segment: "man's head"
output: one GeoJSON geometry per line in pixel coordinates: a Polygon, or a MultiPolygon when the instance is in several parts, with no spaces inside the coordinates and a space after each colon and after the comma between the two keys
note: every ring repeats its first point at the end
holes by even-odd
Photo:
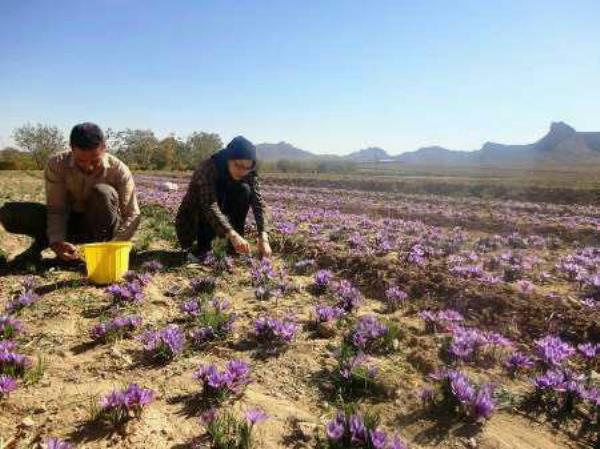
{"type": "Polygon", "coordinates": [[[76,166],[86,173],[94,173],[101,167],[101,163],[106,151],[105,139],[102,131],[98,125],[88,122],[74,125],[70,135],[70,144],[76,166]]]}

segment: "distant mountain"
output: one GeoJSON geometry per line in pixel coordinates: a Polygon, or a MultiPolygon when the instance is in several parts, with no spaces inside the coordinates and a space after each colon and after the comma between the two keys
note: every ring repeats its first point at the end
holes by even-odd
{"type": "Polygon", "coordinates": [[[348,155],[344,156],[344,158],[355,162],[375,162],[388,160],[392,159],[390,155],[383,149],[378,147],[371,147],[359,150],[348,155]]]}
{"type": "Polygon", "coordinates": [[[509,145],[491,142],[485,143],[479,150],[471,151],[459,151],[436,147],[422,148],[416,151],[404,153],[393,158],[396,160],[407,164],[442,165],[477,165],[508,166],[518,164],[536,164],[548,162],[571,164],[589,162],[600,163],[600,132],[578,132],[570,126],[562,122],[556,122],[551,124],[549,132],[537,142],[521,145],[509,145]]]}
{"type": "Polygon", "coordinates": [[[280,142],[275,144],[265,143],[257,144],[256,146],[258,158],[259,160],[272,161],[283,159],[290,160],[306,160],[316,158],[316,155],[308,151],[300,149],[286,142],[280,142]]]}
{"type": "MultiPolygon", "coordinates": [[[[397,161],[409,165],[447,165],[451,166],[478,165],[503,166],[537,164],[549,162],[563,164],[600,163],[600,132],[579,132],[564,122],[554,122],[545,136],[532,144],[512,145],[490,142],[486,142],[479,150],[469,151],[452,150],[439,146],[425,147],[412,151],[390,156],[385,149],[377,147],[364,148],[340,158],[358,163],[397,161]]],[[[264,143],[257,145],[259,159],[266,160],[308,160],[316,158],[333,158],[337,156],[315,154],[295,147],[285,141],[275,144],[264,143]]]]}

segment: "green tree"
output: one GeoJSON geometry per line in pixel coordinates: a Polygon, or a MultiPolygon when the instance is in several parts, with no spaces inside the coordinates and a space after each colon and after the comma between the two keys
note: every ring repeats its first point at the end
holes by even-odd
{"type": "Polygon", "coordinates": [[[214,133],[198,132],[194,132],[187,138],[185,151],[182,156],[185,161],[188,168],[193,168],[201,161],[205,159],[223,147],[223,144],[219,135],[214,133]]]}
{"type": "Polygon", "coordinates": [[[67,143],[62,133],[56,126],[39,124],[35,125],[27,124],[14,130],[13,137],[18,146],[30,153],[38,169],[43,169],[51,155],[67,149],[67,143]]]}
{"type": "Polygon", "coordinates": [[[153,165],[159,145],[159,141],[151,130],[132,129],[128,129],[115,133],[111,138],[109,144],[109,148],[122,160],[132,168],[137,169],[152,169],[157,168],[153,165]]]}

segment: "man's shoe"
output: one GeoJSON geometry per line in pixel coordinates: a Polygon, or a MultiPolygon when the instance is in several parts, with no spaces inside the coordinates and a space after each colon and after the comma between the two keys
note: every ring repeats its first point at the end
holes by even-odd
{"type": "Polygon", "coordinates": [[[42,255],[40,251],[31,249],[29,249],[18,255],[8,263],[8,266],[12,268],[22,269],[26,268],[35,267],[40,263],[42,259],[42,255]]]}

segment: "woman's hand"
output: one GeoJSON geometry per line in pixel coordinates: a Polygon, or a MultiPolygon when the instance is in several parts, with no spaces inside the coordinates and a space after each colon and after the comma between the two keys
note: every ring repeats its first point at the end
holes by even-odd
{"type": "Polygon", "coordinates": [[[258,243],[258,250],[261,257],[269,259],[270,258],[272,254],[272,250],[269,243],[268,238],[266,234],[262,234],[264,235],[259,236],[258,243]]]}
{"type": "Polygon", "coordinates": [[[236,231],[232,230],[228,235],[228,239],[237,253],[245,254],[249,254],[251,249],[249,244],[247,240],[240,236],[236,231]]]}

